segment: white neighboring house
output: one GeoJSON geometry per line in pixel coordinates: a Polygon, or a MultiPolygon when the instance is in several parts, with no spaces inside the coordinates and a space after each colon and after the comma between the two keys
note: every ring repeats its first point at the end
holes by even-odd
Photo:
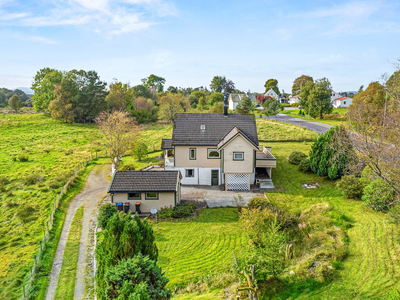
{"type": "Polygon", "coordinates": [[[264,95],[265,96],[269,96],[275,98],[275,100],[279,100],[280,98],[278,94],[272,89],[268,90],[264,95]]]}
{"type": "Polygon", "coordinates": [[[348,97],[342,97],[335,99],[332,103],[334,108],[345,108],[349,107],[349,106],[352,102],[352,98],[348,97]]]}
{"type": "Polygon", "coordinates": [[[229,110],[233,110],[232,111],[236,109],[236,107],[243,98],[248,97],[250,98],[252,102],[257,102],[257,100],[254,94],[250,93],[242,94],[232,93],[229,95],[228,102],[228,106],[229,110]]]}
{"type": "Polygon", "coordinates": [[[332,90],[331,93],[331,99],[332,103],[337,99],[344,97],[340,94],[332,90]]]}
{"type": "Polygon", "coordinates": [[[297,95],[289,97],[289,99],[288,103],[291,104],[300,103],[300,100],[299,95],[297,95]]]}

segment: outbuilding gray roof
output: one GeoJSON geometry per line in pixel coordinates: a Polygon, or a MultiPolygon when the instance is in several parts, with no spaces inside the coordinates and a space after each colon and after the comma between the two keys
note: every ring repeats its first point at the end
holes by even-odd
{"type": "Polygon", "coordinates": [[[257,129],[254,115],[228,114],[228,116],[224,116],[224,114],[218,114],[210,113],[206,114],[198,113],[190,113],[188,114],[178,114],[174,122],[172,142],[172,146],[217,146],[232,129],[236,127],[248,137],[254,144],[258,146],[259,142],[258,143],[257,129]],[[200,129],[202,125],[204,125],[204,129],[200,129]]]}
{"type": "Polygon", "coordinates": [[[177,186],[179,178],[179,171],[117,171],[114,176],[110,185],[108,192],[111,193],[142,192],[174,192],[177,190],[177,186]]]}
{"type": "Polygon", "coordinates": [[[267,152],[257,151],[256,154],[256,160],[276,160],[276,159],[268,150],[267,152]]]}

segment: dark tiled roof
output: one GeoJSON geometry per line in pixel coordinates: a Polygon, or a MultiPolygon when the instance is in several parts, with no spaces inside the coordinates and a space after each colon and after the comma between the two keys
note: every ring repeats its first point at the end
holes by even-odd
{"type": "Polygon", "coordinates": [[[236,127],[235,127],[224,137],[218,145],[217,148],[219,149],[225,145],[227,143],[233,138],[237,135],[240,134],[251,143],[255,147],[258,149],[258,146],[254,144],[252,140],[249,138],[242,132],[236,127]]]}
{"type": "Polygon", "coordinates": [[[232,129],[236,127],[251,140],[253,144],[258,145],[257,129],[254,115],[229,114],[226,118],[223,114],[215,114],[211,113],[205,114],[198,113],[196,114],[178,114],[175,120],[173,132],[172,145],[175,146],[183,145],[190,146],[217,146],[232,129]],[[205,130],[201,129],[200,125],[205,125],[205,130]]]}
{"type": "Polygon", "coordinates": [[[172,192],[176,191],[176,187],[178,182],[178,177],[179,171],[117,171],[114,176],[108,191],[113,193],[117,192],[172,192]]]}
{"type": "Polygon", "coordinates": [[[162,139],[162,143],[161,148],[163,150],[173,149],[172,144],[172,139],[162,139]]]}
{"type": "Polygon", "coordinates": [[[276,160],[276,159],[270,152],[264,153],[266,152],[257,151],[256,154],[256,160],[276,160]]]}

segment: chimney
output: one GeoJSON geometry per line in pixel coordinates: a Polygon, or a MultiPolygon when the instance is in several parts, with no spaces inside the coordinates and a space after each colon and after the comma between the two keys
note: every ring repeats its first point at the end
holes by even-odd
{"type": "Polygon", "coordinates": [[[227,92],[225,93],[224,94],[224,117],[227,117],[228,115],[228,99],[230,94],[227,92]]]}

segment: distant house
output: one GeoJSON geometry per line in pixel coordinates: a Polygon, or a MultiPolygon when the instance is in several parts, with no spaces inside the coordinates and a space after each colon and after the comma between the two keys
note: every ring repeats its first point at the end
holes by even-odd
{"type": "Polygon", "coordinates": [[[352,102],[352,98],[348,97],[342,97],[335,99],[332,103],[334,108],[345,108],[349,107],[349,106],[352,102]]]}
{"type": "Polygon", "coordinates": [[[268,96],[275,98],[275,100],[280,100],[280,98],[278,94],[272,89],[269,90],[263,95],[268,96]]]}
{"type": "Polygon", "coordinates": [[[179,171],[166,171],[119,171],[115,172],[108,191],[111,195],[111,202],[116,203],[120,202],[125,203],[130,203],[130,210],[135,213],[135,202],[141,202],[140,208],[142,212],[149,212],[153,208],[159,209],[166,206],[170,207],[170,206],[174,207],[180,202],[181,196],[181,175],[179,171]]]}
{"type": "Polygon", "coordinates": [[[164,139],[161,146],[164,151],[164,170],[179,170],[182,174],[182,185],[208,185],[223,186],[227,190],[249,190],[251,185],[259,183],[261,187],[266,184],[272,185],[271,172],[276,166],[276,158],[270,153],[271,149],[260,145],[258,140],[257,129],[254,115],[228,114],[226,109],[224,114],[211,113],[207,114],[177,114],[173,128],[172,139],[164,139]]]}
{"type": "Polygon", "coordinates": [[[342,95],[334,91],[331,91],[331,99],[332,103],[337,99],[342,98],[340,97],[344,97],[342,95]]]}
{"type": "Polygon", "coordinates": [[[257,102],[257,100],[254,94],[250,93],[243,94],[231,93],[229,96],[228,100],[228,104],[229,110],[233,110],[232,111],[236,109],[236,107],[242,99],[246,97],[250,98],[252,102],[257,102]]]}
{"type": "Polygon", "coordinates": [[[289,99],[288,103],[291,104],[299,103],[300,102],[299,95],[294,95],[296,96],[290,96],[289,99]]]}

